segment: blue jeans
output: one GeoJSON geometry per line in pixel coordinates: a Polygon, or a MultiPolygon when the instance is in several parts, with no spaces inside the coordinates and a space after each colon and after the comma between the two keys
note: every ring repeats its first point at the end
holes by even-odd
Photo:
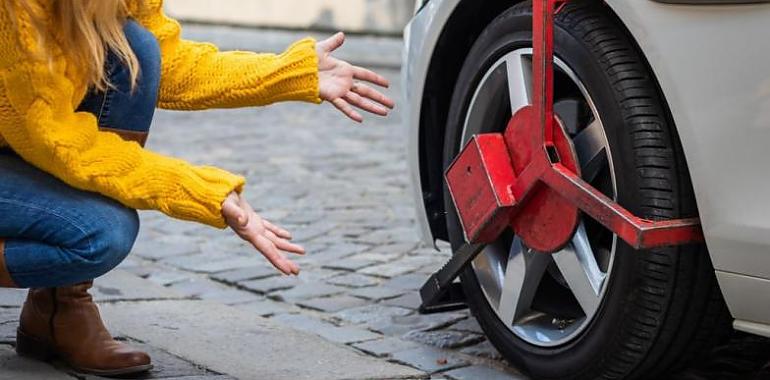
{"type": "MultiPolygon", "coordinates": [[[[14,281],[21,287],[54,287],[71,285],[91,280],[108,272],[120,263],[130,252],[138,234],[139,222],[136,210],[128,208],[113,200],[97,193],[78,190],[27,163],[10,149],[0,151],[0,235],[5,241],[5,253],[6,265],[14,281]]],[[[152,34],[135,22],[129,20],[124,27],[125,34],[140,63],[141,70],[138,84],[132,93],[127,67],[113,54],[108,55],[105,69],[114,87],[104,92],[90,91],[77,110],[97,115],[99,127],[109,130],[128,131],[136,135],[148,132],[156,106],[160,75],[160,53],[157,41],[152,34]]]]}

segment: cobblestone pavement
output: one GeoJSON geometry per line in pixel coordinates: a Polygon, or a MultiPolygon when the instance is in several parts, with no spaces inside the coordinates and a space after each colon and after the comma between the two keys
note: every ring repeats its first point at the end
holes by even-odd
{"type": "MultiPolygon", "coordinates": [[[[294,231],[295,240],[307,247],[308,255],[297,259],[303,271],[298,278],[281,277],[260,255],[228,231],[172,220],[156,212],[141,212],[141,233],[132,255],[120,268],[192,299],[208,300],[233,307],[349,347],[380,360],[406,364],[436,379],[524,379],[501,359],[467,311],[424,316],[416,313],[419,286],[450,255],[445,246],[441,251],[419,246],[405,152],[405,132],[398,109],[389,119],[369,117],[363,126],[347,121],[330,107],[288,103],[264,108],[189,113],[159,112],[147,148],[200,163],[216,165],[247,176],[248,183],[244,194],[262,215],[294,231]]],[[[229,379],[200,363],[192,362],[147,344],[159,368],[150,374],[150,378],[229,379]]],[[[719,373],[721,378],[733,378],[749,365],[736,360],[714,361],[709,368],[689,371],[681,379],[715,378],[708,373],[719,373]]],[[[748,338],[736,342],[730,352],[767,349],[765,341],[748,338]]],[[[0,325],[0,359],[9,348],[12,334],[0,325]]],[[[400,94],[397,68],[382,70],[394,83],[389,93],[396,97],[400,94]]],[[[197,28],[195,36],[205,36],[206,28],[197,28]]],[[[13,314],[17,309],[0,309],[0,313],[13,314]]],[[[222,29],[213,29],[222,39],[222,29]]]]}
{"type": "MultiPolygon", "coordinates": [[[[282,277],[251,248],[228,232],[171,220],[155,212],[142,213],[142,230],[132,256],[123,268],[187,295],[220,302],[285,323],[374,356],[401,362],[425,371],[459,379],[495,378],[514,379],[519,376],[499,360],[499,355],[484,338],[478,325],[463,312],[423,316],[416,313],[419,286],[449,257],[446,250],[441,252],[419,246],[404,149],[405,135],[398,111],[388,119],[368,118],[364,126],[348,122],[330,107],[299,104],[282,104],[267,108],[196,113],[159,113],[151,135],[148,148],[201,163],[214,164],[247,176],[248,185],[244,194],[262,215],[294,232],[294,240],[307,248],[307,255],[296,259],[303,271],[298,278],[282,277]]],[[[397,70],[384,71],[394,84],[390,94],[399,94],[397,70]]]]}

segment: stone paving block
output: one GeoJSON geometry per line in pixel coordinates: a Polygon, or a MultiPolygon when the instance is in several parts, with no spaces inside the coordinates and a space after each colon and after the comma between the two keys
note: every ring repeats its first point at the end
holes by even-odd
{"type": "Polygon", "coordinates": [[[230,284],[235,284],[244,281],[264,278],[279,275],[279,272],[274,267],[266,265],[261,265],[257,266],[253,266],[240,268],[213,274],[211,276],[212,279],[230,284]]]}
{"type": "Polygon", "coordinates": [[[132,249],[132,253],[145,259],[154,260],[162,260],[177,256],[193,254],[199,252],[199,243],[187,236],[173,236],[153,237],[145,236],[148,235],[141,232],[132,249]]]}
{"type": "Polygon", "coordinates": [[[191,255],[184,255],[167,258],[161,261],[165,265],[187,270],[192,267],[199,264],[204,264],[220,260],[227,260],[230,256],[219,253],[213,253],[207,252],[205,253],[198,253],[191,255]]]}
{"type": "Polygon", "coordinates": [[[407,293],[395,298],[382,301],[383,304],[411,309],[414,310],[418,309],[422,302],[420,295],[417,291],[411,291],[407,293]]]}
{"type": "Polygon", "coordinates": [[[435,267],[437,269],[444,265],[447,261],[446,259],[442,259],[436,256],[406,256],[399,260],[399,264],[411,267],[416,269],[421,268],[429,267],[431,268],[435,267]]]}
{"type": "Polygon", "coordinates": [[[114,270],[95,280],[91,293],[94,299],[98,302],[113,302],[118,301],[141,300],[176,299],[184,298],[184,295],[162,286],[153,283],[122,270],[114,270]]]}
{"type": "Polygon", "coordinates": [[[341,242],[336,238],[332,244],[324,248],[311,253],[308,257],[310,258],[317,257],[322,257],[325,259],[331,259],[335,258],[338,259],[356,254],[364,251],[370,248],[368,245],[359,244],[348,242],[341,242]]]}
{"type": "Polygon", "coordinates": [[[216,273],[251,266],[261,262],[264,259],[261,257],[254,256],[252,257],[236,257],[212,261],[210,260],[194,261],[187,263],[178,260],[177,266],[182,269],[200,273],[216,273]]]}
{"type": "Polygon", "coordinates": [[[349,259],[343,260],[323,265],[323,268],[344,270],[351,271],[356,271],[360,269],[365,268],[377,264],[376,261],[369,260],[349,259]]]}
{"type": "Polygon", "coordinates": [[[132,262],[127,260],[122,263],[115,268],[119,270],[123,270],[132,274],[138,277],[146,278],[152,274],[158,272],[162,272],[166,269],[158,267],[154,262],[145,261],[140,263],[136,262],[132,262]]]}
{"type": "Polygon", "coordinates": [[[337,276],[346,272],[338,270],[327,269],[321,268],[307,268],[301,270],[300,274],[296,277],[300,282],[307,283],[318,283],[325,279],[337,276]]]}
{"type": "Polygon", "coordinates": [[[445,330],[438,330],[434,331],[411,331],[403,335],[403,339],[421,343],[439,348],[455,348],[469,346],[480,342],[484,340],[483,336],[476,334],[457,331],[445,330]]]}
{"type": "Polygon", "coordinates": [[[519,374],[511,374],[497,370],[487,366],[481,365],[476,365],[467,367],[455,369],[444,373],[446,375],[450,378],[456,380],[477,380],[481,379],[488,380],[527,380],[529,379],[519,374]]]}
{"type": "Polygon", "coordinates": [[[279,290],[290,289],[303,283],[296,279],[298,278],[280,275],[282,276],[277,276],[254,280],[239,282],[239,285],[247,289],[264,294],[279,290]]]}
{"type": "Polygon", "coordinates": [[[295,302],[312,298],[323,297],[342,293],[346,291],[346,288],[337,286],[320,283],[304,283],[287,290],[283,290],[271,293],[270,296],[282,301],[291,302],[295,302]]]}
{"type": "Polygon", "coordinates": [[[384,263],[393,261],[398,259],[401,255],[397,253],[384,253],[368,252],[363,253],[358,253],[350,257],[361,260],[367,260],[374,261],[380,263],[384,263]]]}
{"type": "Polygon", "coordinates": [[[26,297],[27,290],[23,289],[0,288],[0,307],[17,307],[21,306],[24,301],[26,297]]]}
{"type": "Polygon", "coordinates": [[[479,334],[483,334],[483,331],[475,318],[471,316],[468,318],[460,321],[448,327],[449,329],[453,330],[469,332],[477,333],[479,334]]]}
{"type": "Polygon", "coordinates": [[[192,280],[190,279],[194,278],[188,273],[181,272],[177,271],[162,271],[154,272],[148,275],[146,279],[152,282],[162,286],[167,286],[184,281],[192,280]]]}
{"type": "Polygon", "coordinates": [[[394,361],[408,365],[430,373],[448,370],[466,366],[470,363],[461,357],[448,351],[430,347],[417,347],[419,348],[410,349],[393,353],[391,357],[394,361]]]}
{"type": "Polygon", "coordinates": [[[0,308],[0,344],[10,344],[15,342],[16,336],[16,330],[18,326],[20,308],[0,308]]]}
{"type": "Polygon", "coordinates": [[[17,355],[11,346],[7,345],[0,345],[0,380],[72,380],[73,378],[57,370],[49,364],[34,360],[21,357],[17,355]]]}
{"type": "Polygon", "coordinates": [[[197,297],[205,293],[211,293],[220,291],[227,288],[225,286],[208,279],[199,277],[192,278],[193,279],[172,284],[167,288],[184,295],[188,297],[197,297]]]}
{"type": "Polygon", "coordinates": [[[352,226],[348,225],[344,230],[341,237],[347,239],[358,240],[359,237],[372,231],[371,228],[364,226],[358,226],[354,225],[352,226]]]}
{"type": "Polygon", "coordinates": [[[305,333],[237,309],[204,301],[166,301],[156,302],[122,303],[105,305],[102,311],[108,324],[123,335],[131,337],[222,374],[245,379],[291,379],[346,378],[389,379],[421,376],[420,372],[406,367],[384,362],[330,342],[311,334],[305,333]],[[291,360],[286,360],[289,352],[291,360]]]}
{"type": "Polygon", "coordinates": [[[391,317],[404,316],[411,313],[410,310],[397,307],[373,304],[359,307],[345,310],[335,313],[332,317],[354,324],[368,323],[391,317]]]}
{"type": "Polygon", "coordinates": [[[460,352],[470,355],[480,357],[486,358],[494,360],[501,360],[502,356],[496,348],[487,340],[480,343],[460,349],[460,352]]]}
{"type": "Polygon", "coordinates": [[[321,236],[327,233],[336,227],[336,224],[320,223],[316,223],[297,230],[292,233],[292,241],[297,243],[301,243],[312,240],[313,238],[321,236]]]}
{"type": "Polygon", "coordinates": [[[416,270],[417,268],[407,265],[402,264],[400,260],[399,261],[371,266],[359,270],[359,273],[367,274],[380,277],[389,278],[405,274],[410,273],[416,270]]]}
{"type": "Polygon", "coordinates": [[[424,331],[436,329],[449,325],[465,317],[463,314],[451,313],[442,313],[425,315],[413,313],[406,315],[401,315],[385,316],[373,319],[366,323],[366,327],[372,330],[391,336],[400,336],[410,331],[424,331]]]}
{"type": "Polygon", "coordinates": [[[378,230],[368,234],[359,237],[360,241],[376,243],[401,242],[406,242],[412,244],[411,250],[414,246],[414,242],[418,241],[419,237],[416,230],[410,227],[408,228],[391,228],[378,230]]]}
{"type": "Polygon", "coordinates": [[[250,257],[259,257],[261,256],[253,247],[250,243],[236,237],[231,231],[214,229],[202,226],[201,232],[206,231],[211,231],[216,234],[202,240],[199,245],[201,253],[212,258],[212,262],[217,258],[250,257]]]}
{"type": "Polygon", "coordinates": [[[326,330],[327,329],[320,330],[317,334],[330,341],[345,344],[357,343],[381,338],[383,336],[370,331],[358,328],[347,326],[342,326],[340,327],[333,328],[326,330]]]}
{"type": "Polygon", "coordinates": [[[245,303],[258,300],[263,297],[252,292],[240,290],[233,288],[227,288],[216,291],[211,291],[202,293],[198,297],[205,300],[210,300],[230,305],[245,303]]]}
{"type": "Polygon", "coordinates": [[[417,244],[417,240],[407,242],[395,243],[376,244],[371,250],[367,252],[373,253],[394,254],[400,256],[402,256],[407,253],[414,249],[417,244]]]}
{"type": "Polygon", "coordinates": [[[180,236],[195,232],[199,230],[199,226],[195,224],[188,222],[176,219],[168,218],[162,218],[155,223],[154,229],[160,230],[167,236],[172,235],[176,235],[180,236]]]}
{"type": "Polygon", "coordinates": [[[286,314],[277,316],[272,319],[298,330],[318,335],[330,341],[338,343],[347,344],[360,342],[377,339],[381,337],[381,335],[362,329],[348,326],[337,326],[328,322],[302,314],[286,314]]]}
{"type": "Polygon", "coordinates": [[[406,274],[408,275],[396,276],[391,278],[382,283],[383,285],[391,288],[397,289],[412,290],[419,290],[427,280],[429,278],[425,275],[419,274],[406,274]]]}
{"type": "Polygon", "coordinates": [[[258,300],[240,304],[233,305],[233,307],[264,317],[275,316],[273,315],[284,314],[299,312],[298,308],[292,305],[286,303],[280,302],[265,298],[262,298],[258,300]]]}
{"type": "Polygon", "coordinates": [[[389,288],[382,286],[372,286],[374,287],[369,287],[357,289],[349,292],[353,296],[365,298],[374,301],[379,301],[385,299],[389,299],[397,297],[405,293],[405,291],[396,289],[389,288]]]}
{"type": "Polygon", "coordinates": [[[388,356],[395,352],[402,351],[414,348],[419,347],[419,344],[414,342],[404,340],[392,337],[386,337],[386,338],[375,340],[354,344],[352,346],[369,354],[380,357],[388,356]]]}
{"type": "Polygon", "coordinates": [[[347,273],[342,275],[329,278],[324,281],[330,284],[355,288],[361,288],[376,285],[380,282],[377,278],[370,276],[354,273],[347,273]]]}
{"type": "Polygon", "coordinates": [[[281,219],[281,223],[286,224],[286,223],[293,224],[301,224],[301,225],[314,223],[326,217],[324,210],[316,209],[305,209],[301,210],[298,210],[289,214],[281,219]]]}
{"type": "Polygon", "coordinates": [[[367,304],[368,301],[358,298],[345,295],[334,296],[321,298],[314,298],[297,302],[298,305],[308,308],[329,313],[333,313],[342,310],[360,306],[367,304]]]}

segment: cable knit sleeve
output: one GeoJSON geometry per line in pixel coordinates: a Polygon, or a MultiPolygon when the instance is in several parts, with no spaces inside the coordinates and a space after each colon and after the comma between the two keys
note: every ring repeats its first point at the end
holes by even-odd
{"type": "MultiPolygon", "coordinates": [[[[245,178],[211,166],[195,166],[182,160],[161,155],[144,149],[134,142],[129,142],[110,132],[99,131],[96,118],[89,113],[75,112],[72,103],[74,88],[62,61],[54,61],[50,68],[47,62],[35,63],[23,58],[12,66],[2,65],[0,89],[5,106],[0,121],[0,134],[22,158],[76,188],[100,193],[134,209],[154,209],[176,218],[195,221],[220,228],[226,227],[221,212],[221,203],[231,191],[242,191],[245,178]]],[[[5,60],[18,54],[17,47],[4,38],[1,45],[5,60]]]]}
{"type": "Polygon", "coordinates": [[[189,110],[193,109],[224,108],[264,105],[280,101],[294,100],[320,103],[318,84],[318,60],[313,39],[306,38],[296,42],[281,54],[264,54],[242,51],[221,52],[213,44],[189,41],[181,38],[181,28],[178,22],[165,15],[162,8],[162,0],[143,0],[140,5],[134,4],[133,16],[157,37],[161,47],[162,69],[159,106],[163,108],[189,110]]]}

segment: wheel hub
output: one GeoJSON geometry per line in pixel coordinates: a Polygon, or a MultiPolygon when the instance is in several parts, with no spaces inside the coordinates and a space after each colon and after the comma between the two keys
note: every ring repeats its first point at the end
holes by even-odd
{"type": "MultiPolygon", "coordinates": [[[[538,184],[523,202],[519,211],[512,216],[511,225],[525,245],[538,252],[549,253],[560,251],[572,239],[579,222],[579,209],[549,187],[538,184]]],[[[515,113],[508,125],[505,136],[514,172],[518,176],[522,175],[533,163],[540,156],[546,157],[552,163],[558,162],[579,175],[580,171],[576,151],[559,118],[554,116],[552,145],[542,145],[542,132],[537,122],[534,108],[527,106],[515,113]]]]}

